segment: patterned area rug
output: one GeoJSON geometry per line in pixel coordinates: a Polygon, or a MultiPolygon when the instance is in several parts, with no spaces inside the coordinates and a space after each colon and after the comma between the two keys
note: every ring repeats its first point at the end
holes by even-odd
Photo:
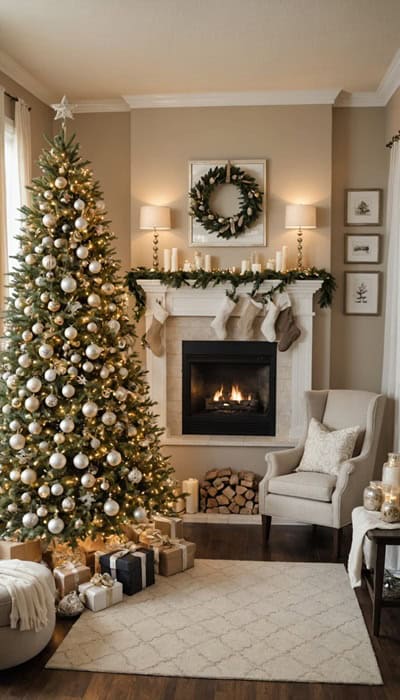
{"type": "Polygon", "coordinates": [[[205,560],[198,559],[194,568],[169,578],[158,577],[155,585],[115,606],[97,613],[85,610],[46,666],[52,668],[135,674],[277,681],[346,683],[380,685],[382,679],[359,606],[343,565],[335,564],[205,560]]]}

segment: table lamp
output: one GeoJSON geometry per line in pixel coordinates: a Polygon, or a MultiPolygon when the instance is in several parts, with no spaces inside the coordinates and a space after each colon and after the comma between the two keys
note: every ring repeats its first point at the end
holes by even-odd
{"type": "Polygon", "coordinates": [[[303,250],[302,229],[312,229],[316,228],[316,207],[312,205],[296,204],[286,205],[285,228],[290,229],[297,229],[297,246],[298,250],[297,265],[297,270],[303,270],[303,250]]]}
{"type": "Polygon", "coordinates": [[[171,226],[170,208],[166,206],[145,205],[140,207],[140,222],[139,226],[140,230],[153,230],[153,269],[158,270],[159,268],[158,251],[158,231],[163,230],[169,230],[171,226]]]}

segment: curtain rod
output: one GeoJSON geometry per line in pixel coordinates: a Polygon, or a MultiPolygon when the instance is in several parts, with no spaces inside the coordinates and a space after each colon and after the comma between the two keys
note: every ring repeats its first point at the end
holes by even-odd
{"type": "Polygon", "coordinates": [[[386,144],[386,147],[391,148],[395,142],[399,140],[400,138],[400,129],[398,133],[399,134],[394,135],[390,141],[386,144]]]}
{"type": "MultiPolygon", "coordinates": [[[[10,99],[15,102],[20,100],[19,99],[19,98],[15,96],[12,95],[6,91],[3,93],[10,99]]],[[[31,107],[28,107],[28,110],[31,111],[31,107]]]]}

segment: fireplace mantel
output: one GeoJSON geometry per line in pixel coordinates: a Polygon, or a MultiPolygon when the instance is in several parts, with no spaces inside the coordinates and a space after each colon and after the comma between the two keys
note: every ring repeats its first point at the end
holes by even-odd
{"type": "MultiPolygon", "coordinates": [[[[312,357],[313,311],[313,296],[321,288],[322,280],[300,280],[287,286],[296,320],[302,332],[300,337],[287,352],[291,353],[292,364],[291,379],[291,420],[287,443],[292,444],[300,435],[304,425],[304,392],[312,388],[312,357]]],[[[222,284],[212,288],[201,289],[185,286],[177,289],[165,286],[157,280],[137,280],[146,293],[146,331],[150,326],[154,306],[157,301],[161,302],[171,317],[214,317],[216,312],[224,297],[226,291],[232,289],[230,284],[222,284]]],[[[146,354],[146,363],[151,399],[157,404],[156,411],[159,417],[159,425],[166,428],[165,440],[167,444],[204,444],[205,436],[174,436],[169,429],[167,418],[167,351],[160,357],[155,356],[148,348],[146,354]]],[[[233,315],[240,316],[243,297],[252,292],[252,284],[241,286],[238,291],[239,301],[233,315]]],[[[273,287],[279,284],[280,280],[264,282],[260,287],[259,293],[267,292],[273,287]]],[[[279,438],[262,438],[263,444],[281,446],[285,439],[279,438]]],[[[164,347],[166,347],[166,323],[162,330],[164,347]]],[[[221,445],[221,437],[217,441],[221,445]]],[[[258,443],[260,437],[254,441],[258,443]]]]}

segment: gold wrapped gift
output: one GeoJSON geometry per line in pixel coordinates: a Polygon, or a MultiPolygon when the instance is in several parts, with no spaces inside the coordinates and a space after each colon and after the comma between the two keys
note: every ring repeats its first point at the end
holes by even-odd
{"type": "Polygon", "coordinates": [[[0,540],[0,559],[17,559],[26,561],[39,562],[42,560],[42,552],[41,545],[39,540],[28,540],[24,542],[20,542],[9,540],[0,540]]]}
{"type": "Polygon", "coordinates": [[[67,562],[60,566],[56,567],[53,572],[56,584],[56,586],[61,598],[72,591],[77,590],[79,585],[90,580],[91,575],[89,567],[79,563],[67,562]]]}
{"type": "Polygon", "coordinates": [[[194,543],[181,539],[171,539],[164,535],[158,531],[151,533],[143,533],[140,540],[143,545],[154,550],[155,570],[159,575],[166,576],[170,576],[183,571],[194,566],[196,547],[194,543]]]}

